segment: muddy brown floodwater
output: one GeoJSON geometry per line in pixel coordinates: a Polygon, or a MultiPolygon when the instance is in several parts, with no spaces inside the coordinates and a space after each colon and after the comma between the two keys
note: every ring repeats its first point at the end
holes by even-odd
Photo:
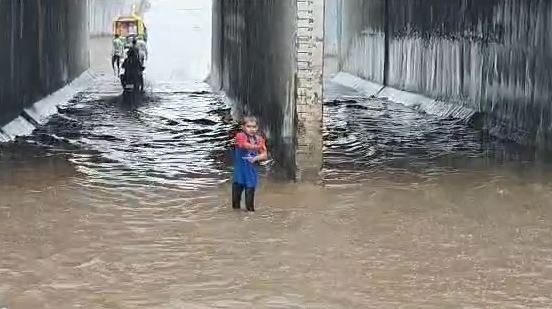
{"type": "Polygon", "coordinates": [[[229,204],[228,124],[223,121],[228,106],[202,80],[208,68],[209,16],[207,1],[156,1],[149,15],[152,43],[147,92],[142,99],[131,103],[121,100],[119,86],[103,61],[109,41],[95,40],[96,83],[60,109],[60,114],[31,136],[1,147],[0,166],[0,308],[266,308],[552,308],[552,170],[548,163],[540,163],[525,149],[482,138],[479,132],[453,119],[437,119],[391,102],[359,98],[354,92],[329,84],[327,92],[341,95],[326,102],[324,185],[281,183],[263,178],[256,214],[231,211],[229,204]],[[179,45],[186,57],[177,58],[172,44],[184,35],[197,44],[179,45]]]}

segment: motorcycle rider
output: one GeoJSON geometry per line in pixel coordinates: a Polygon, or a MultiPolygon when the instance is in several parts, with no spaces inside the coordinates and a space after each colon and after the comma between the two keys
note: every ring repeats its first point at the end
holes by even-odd
{"type": "Polygon", "coordinates": [[[127,53],[127,56],[123,63],[123,67],[125,71],[122,77],[123,86],[130,77],[137,78],[139,79],[141,91],[143,91],[143,78],[142,74],[143,68],[135,48],[130,48],[127,53]]]}

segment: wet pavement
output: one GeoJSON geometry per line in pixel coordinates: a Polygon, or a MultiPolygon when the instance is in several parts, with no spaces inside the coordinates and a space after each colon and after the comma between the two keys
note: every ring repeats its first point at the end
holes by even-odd
{"type": "Polygon", "coordinates": [[[109,48],[109,41],[96,41],[95,65],[99,77],[94,85],[61,109],[59,114],[32,136],[2,147],[0,164],[0,304],[13,308],[476,308],[551,308],[552,270],[552,170],[547,163],[538,163],[531,151],[483,138],[481,132],[456,119],[438,119],[388,101],[362,98],[350,90],[328,84],[325,108],[325,151],[324,186],[284,183],[264,179],[259,194],[258,211],[254,214],[229,210],[229,178],[227,105],[203,81],[209,69],[209,9],[204,1],[156,1],[149,15],[152,44],[146,95],[135,101],[122,100],[118,84],[99,52],[109,48]],[[178,39],[187,34],[196,44],[179,44],[178,39]]]}

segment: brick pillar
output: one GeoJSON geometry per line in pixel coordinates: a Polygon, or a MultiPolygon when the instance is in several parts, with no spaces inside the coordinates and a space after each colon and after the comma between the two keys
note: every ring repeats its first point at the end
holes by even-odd
{"type": "Polygon", "coordinates": [[[297,0],[297,37],[296,48],[297,56],[296,101],[297,123],[297,143],[296,158],[297,172],[296,176],[297,180],[318,180],[323,161],[322,148],[323,144],[322,137],[323,64],[324,7],[324,0],[297,0]]]}

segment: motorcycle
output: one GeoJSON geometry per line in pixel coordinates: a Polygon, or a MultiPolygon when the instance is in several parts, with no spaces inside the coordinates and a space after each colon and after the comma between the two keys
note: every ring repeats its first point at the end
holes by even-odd
{"type": "Polygon", "coordinates": [[[144,69],[143,65],[139,71],[132,74],[126,70],[123,74],[120,75],[121,84],[123,88],[124,93],[132,92],[134,93],[143,92],[144,86],[144,82],[143,73],[144,69]]]}

